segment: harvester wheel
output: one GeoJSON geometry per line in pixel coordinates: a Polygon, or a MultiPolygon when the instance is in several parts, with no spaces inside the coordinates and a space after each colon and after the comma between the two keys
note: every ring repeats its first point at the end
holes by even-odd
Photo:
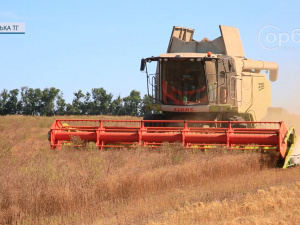
{"type": "MultiPolygon", "coordinates": [[[[240,122],[244,122],[245,120],[243,117],[239,116],[236,116],[228,118],[229,121],[233,121],[233,122],[235,121],[240,122]]],[[[235,123],[237,124],[233,124],[232,127],[235,128],[247,128],[247,124],[245,123],[235,123]]]]}
{"type": "MultiPolygon", "coordinates": [[[[167,119],[165,115],[161,114],[148,114],[142,119],[145,120],[165,120],[167,119]]],[[[145,122],[145,126],[148,127],[163,127],[167,126],[167,124],[163,122],[145,122]]]]}

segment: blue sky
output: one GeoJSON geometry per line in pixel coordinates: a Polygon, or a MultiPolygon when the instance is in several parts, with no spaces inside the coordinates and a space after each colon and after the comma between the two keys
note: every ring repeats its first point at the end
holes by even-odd
{"type": "Polygon", "coordinates": [[[102,87],[115,96],[127,97],[131,90],[135,89],[141,92],[142,97],[146,92],[146,79],[145,74],[139,71],[140,59],[144,57],[155,56],[166,51],[173,25],[181,26],[195,29],[194,39],[200,40],[204,37],[214,39],[220,36],[218,25],[227,25],[239,28],[246,57],[255,60],[274,61],[279,64],[279,79],[272,84],[272,96],[273,106],[283,107],[292,112],[300,114],[300,26],[299,1],[210,1],[185,0],[145,1],[118,1],[114,0],[106,1],[86,0],[60,1],[54,0],[2,1],[0,5],[0,22],[24,22],[26,27],[26,34],[0,34],[0,47],[1,51],[0,62],[0,90],[6,89],[10,90],[24,86],[36,88],[56,87],[62,91],[67,102],[71,102],[74,97],[73,93],[81,89],[84,93],[94,88],[102,87]]]}

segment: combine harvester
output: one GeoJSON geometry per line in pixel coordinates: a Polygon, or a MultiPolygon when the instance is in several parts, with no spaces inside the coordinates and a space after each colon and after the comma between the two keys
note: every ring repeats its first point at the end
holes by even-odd
{"type": "Polygon", "coordinates": [[[271,104],[271,88],[270,81],[276,81],[278,74],[278,65],[274,62],[257,61],[245,58],[241,40],[238,29],[226,26],[220,26],[221,36],[211,41],[205,38],[200,42],[193,40],[194,29],[174,27],[171,36],[167,52],[156,57],[150,57],[141,60],[141,71],[146,71],[148,92],[154,103],[146,105],[150,113],[142,120],[56,120],[53,124],[49,133],[49,140],[53,149],[60,149],[62,145],[81,145],[88,142],[95,142],[100,149],[111,147],[126,147],[141,146],[156,147],[161,146],[164,142],[173,143],[182,143],[183,147],[211,150],[216,149],[237,149],[251,151],[260,151],[272,154],[278,157],[277,165],[284,168],[298,164],[300,160],[294,148],[296,140],[295,130],[293,127],[287,128],[284,122],[255,122],[261,120],[266,113],[271,104]],[[158,63],[153,74],[148,72],[147,65],[154,61],[158,63]],[[269,81],[261,71],[269,71],[269,81]]]}

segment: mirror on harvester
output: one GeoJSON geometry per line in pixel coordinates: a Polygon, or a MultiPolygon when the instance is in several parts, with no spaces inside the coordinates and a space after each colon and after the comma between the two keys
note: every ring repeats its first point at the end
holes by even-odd
{"type": "Polygon", "coordinates": [[[144,71],[146,64],[146,63],[145,59],[141,59],[140,71],[144,71]]]}

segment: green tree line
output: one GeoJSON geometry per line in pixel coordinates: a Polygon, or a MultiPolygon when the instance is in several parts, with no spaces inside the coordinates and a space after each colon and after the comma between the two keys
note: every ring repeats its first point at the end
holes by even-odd
{"type": "Polygon", "coordinates": [[[63,94],[60,90],[53,87],[42,90],[39,88],[34,89],[26,86],[19,89],[14,89],[9,91],[5,89],[0,93],[0,115],[14,115],[18,114],[23,115],[38,115],[42,116],[65,115],[112,115],[121,116],[125,115],[136,116],[143,116],[145,113],[145,105],[151,101],[147,94],[142,99],[139,91],[133,90],[131,91],[129,96],[122,98],[119,96],[115,98],[103,88],[93,88],[90,92],[84,93],[80,90],[74,93],[74,97],[71,103],[67,103],[63,97],[63,94]]]}

